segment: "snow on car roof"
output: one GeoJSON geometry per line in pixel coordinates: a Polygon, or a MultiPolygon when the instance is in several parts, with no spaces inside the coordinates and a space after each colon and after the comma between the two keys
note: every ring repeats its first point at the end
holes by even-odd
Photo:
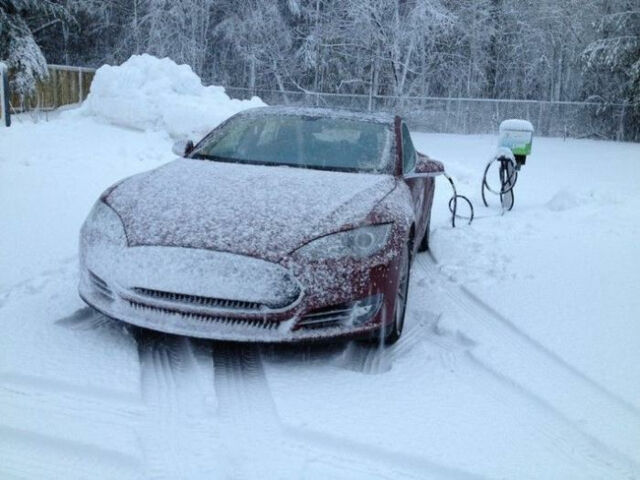
{"type": "Polygon", "coordinates": [[[367,112],[351,110],[316,107],[282,106],[268,106],[247,109],[238,114],[243,116],[254,115],[290,115],[320,117],[353,120],[387,124],[393,124],[395,116],[391,113],[385,112],[367,112]]]}

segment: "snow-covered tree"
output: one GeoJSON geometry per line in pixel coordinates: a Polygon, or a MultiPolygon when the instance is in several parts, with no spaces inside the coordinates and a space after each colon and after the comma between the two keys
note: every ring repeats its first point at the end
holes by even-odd
{"type": "MultiPolygon", "coordinates": [[[[228,42],[229,48],[223,60],[224,64],[239,63],[245,79],[245,83],[252,91],[258,83],[267,82],[280,90],[285,90],[285,82],[289,79],[289,85],[296,82],[296,59],[293,51],[292,30],[285,18],[283,11],[276,3],[269,0],[253,0],[245,2],[244,8],[235,8],[222,18],[214,30],[220,45],[228,42]]],[[[299,4],[291,0],[287,5],[296,12],[299,4]]]]}
{"type": "Polygon", "coordinates": [[[613,4],[605,4],[605,13],[597,23],[597,38],[588,45],[583,54],[585,75],[588,80],[585,89],[589,98],[609,102],[624,102],[628,104],[621,116],[619,123],[631,136],[640,137],[640,4],[635,0],[622,0],[613,4]]]}
{"type": "Polygon", "coordinates": [[[592,72],[600,76],[599,80],[610,84],[613,88],[601,93],[604,97],[613,94],[613,98],[625,98],[630,101],[640,101],[640,4],[636,1],[618,1],[615,10],[606,13],[597,24],[598,38],[591,42],[584,51],[585,66],[586,72],[592,72]]]}
{"type": "Polygon", "coordinates": [[[31,25],[35,23],[41,24],[38,28],[44,28],[52,22],[69,20],[68,14],[64,6],[49,0],[0,0],[0,56],[8,65],[11,76],[10,89],[22,96],[29,94],[34,90],[36,81],[45,78],[47,74],[46,60],[40,48],[34,39],[31,25]]]}
{"type": "MultiPolygon", "coordinates": [[[[37,44],[52,62],[89,66],[122,62],[134,53],[149,53],[190,65],[207,83],[213,82],[232,87],[248,87],[251,91],[286,90],[368,94],[370,106],[380,94],[402,99],[410,95],[449,97],[515,98],[559,101],[601,98],[608,102],[629,102],[628,114],[640,97],[639,33],[640,25],[639,0],[245,0],[0,0],[0,54],[22,70],[21,85],[33,85],[33,79],[44,73],[44,62],[37,44]],[[62,5],[74,16],[74,22],[60,22],[62,5]],[[10,35],[14,46],[8,47],[10,35]]],[[[627,115],[627,122],[640,123],[627,115]]]]}
{"type": "Polygon", "coordinates": [[[212,0],[183,0],[179,2],[171,0],[134,0],[138,5],[136,16],[140,31],[137,36],[141,34],[145,36],[144,40],[136,39],[137,45],[142,45],[145,52],[161,57],[167,56],[179,63],[189,64],[197,72],[202,72],[206,69],[206,65],[210,50],[212,9],[216,2],[212,0]]]}

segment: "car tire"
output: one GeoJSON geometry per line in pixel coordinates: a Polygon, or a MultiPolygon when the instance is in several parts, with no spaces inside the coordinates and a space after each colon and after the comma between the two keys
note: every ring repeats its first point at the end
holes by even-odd
{"type": "Polygon", "coordinates": [[[404,245],[399,268],[400,270],[398,282],[398,288],[394,304],[394,318],[392,324],[387,329],[384,340],[385,345],[392,345],[397,342],[401,335],[403,330],[406,311],[407,298],[410,273],[410,268],[411,262],[409,245],[404,245]]]}
{"type": "Polygon", "coordinates": [[[429,250],[429,246],[430,224],[430,217],[427,221],[425,232],[421,241],[419,245],[418,246],[418,252],[425,252],[429,250]]]}

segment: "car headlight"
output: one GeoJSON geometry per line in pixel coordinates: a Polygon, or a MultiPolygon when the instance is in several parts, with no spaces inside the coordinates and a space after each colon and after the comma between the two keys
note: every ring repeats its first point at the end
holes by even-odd
{"type": "Polygon", "coordinates": [[[387,242],[391,229],[391,223],[387,224],[372,225],[327,235],[312,241],[298,249],[297,253],[313,260],[345,257],[349,256],[359,258],[371,256],[378,252],[387,242]]]}
{"type": "Polygon", "coordinates": [[[98,200],[94,205],[81,230],[81,244],[103,244],[123,246],[127,246],[127,240],[123,224],[118,215],[113,209],[101,200],[98,200]]]}

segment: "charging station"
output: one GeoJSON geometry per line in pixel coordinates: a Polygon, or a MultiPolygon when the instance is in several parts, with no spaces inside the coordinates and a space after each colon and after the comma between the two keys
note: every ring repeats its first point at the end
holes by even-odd
{"type": "Polygon", "coordinates": [[[514,190],[520,170],[526,163],[526,158],[531,152],[534,129],[532,124],[528,121],[519,119],[511,119],[501,122],[499,130],[499,140],[496,152],[485,168],[481,190],[483,203],[487,207],[486,190],[499,196],[503,212],[511,210],[515,202],[514,190]],[[489,171],[494,163],[498,164],[499,187],[492,186],[488,180],[489,171]]]}
{"type": "MultiPolygon", "coordinates": [[[[531,154],[534,129],[532,124],[528,120],[514,119],[504,120],[500,125],[498,146],[493,156],[486,165],[482,181],[481,194],[484,205],[489,207],[486,196],[487,191],[499,196],[503,213],[512,209],[515,201],[514,190],[520,170],[526,163],[527,156],[531,154]],[[488,179],[491,168],[494,164],[498,165],[499,186],[492,186],[488,179]]],[[[453,194],[449,201],[449,209],[452,215],[452,226],[455,227],[455,218],[467,219],[471,223],[474,217],[474,210],[472,202],[465,196],[458,194],[453,180],[443,168],[442,172],[449,182],[453,190],[453,194]],[[459,200],[463,201],[469,206],[470,216],[459,215],[457,211],[459,200]]]]}

